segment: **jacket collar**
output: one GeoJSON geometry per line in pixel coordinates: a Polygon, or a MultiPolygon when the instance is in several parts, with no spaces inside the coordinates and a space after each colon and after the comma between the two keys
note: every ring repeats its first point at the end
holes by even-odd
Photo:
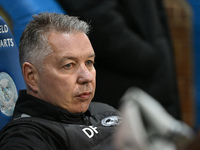
{"type": "Polygon", "coordinates": [[[84,124],[84,116],[91,116],[89,110],[85,113],[83,114],[81,113],[73,114],[59,107],[53,105],[45,101],[32,96],[27,94],[26,91],[27,90],[23,90],[19,92],[19,96],[17,101],[16,104],[14,112],[14,117],[24,113],[31,116],[32,117],[34,117],[56,121],[64,123],[73,124],[84,124]]]}

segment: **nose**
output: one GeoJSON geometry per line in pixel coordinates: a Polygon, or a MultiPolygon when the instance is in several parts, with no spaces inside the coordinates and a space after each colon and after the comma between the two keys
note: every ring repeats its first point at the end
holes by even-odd
{"type": "Polygon", "coordinates": [[[78,72],[78,76],[77,81],[79,84],[83,84],[90,83],[93,81],[93,75],[90,70],[87,70],[89,69],[85,66],[83,66],[79,68],[78,72]]]}

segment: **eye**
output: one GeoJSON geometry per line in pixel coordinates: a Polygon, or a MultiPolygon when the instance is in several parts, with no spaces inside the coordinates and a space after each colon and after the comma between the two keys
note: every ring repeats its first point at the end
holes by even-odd
{"type": "Polygon", "coordinates": [[[86,66],[90,66],[89,67],[94,65],[94,61],[90,60],[86,61],[86,66]]]}
{"type": "Polygon", "coordinates": [[[70,69],[74,66],[76,65],[73,63],[69,63],[65,65],[64,68],[69,69],[70,69]]]}

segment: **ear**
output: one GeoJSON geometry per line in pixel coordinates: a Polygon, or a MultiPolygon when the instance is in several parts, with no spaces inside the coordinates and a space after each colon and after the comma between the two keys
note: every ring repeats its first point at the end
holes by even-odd
{"type": "Polygon", "coordinates": [[[24,79],[28,87],[26,87],[31,89],[29,90],[34,90],[31,92],[37,92],[38,90],[38,78],[39,80],[38,76],[38,74],[39,76],[38,71],[35,66],[28,62],[25,62],[23,65],[22,70],[22,74],[23,72],[24,79]]]}

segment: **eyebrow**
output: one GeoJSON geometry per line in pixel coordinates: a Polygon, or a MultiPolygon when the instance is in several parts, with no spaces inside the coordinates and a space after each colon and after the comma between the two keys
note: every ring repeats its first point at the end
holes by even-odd
{"type": "Polygon", "coordinates": [[[91,55],[90,54],[88,58],[94,57],[95,58],[96,57],[95,53],[91,55]]]}

